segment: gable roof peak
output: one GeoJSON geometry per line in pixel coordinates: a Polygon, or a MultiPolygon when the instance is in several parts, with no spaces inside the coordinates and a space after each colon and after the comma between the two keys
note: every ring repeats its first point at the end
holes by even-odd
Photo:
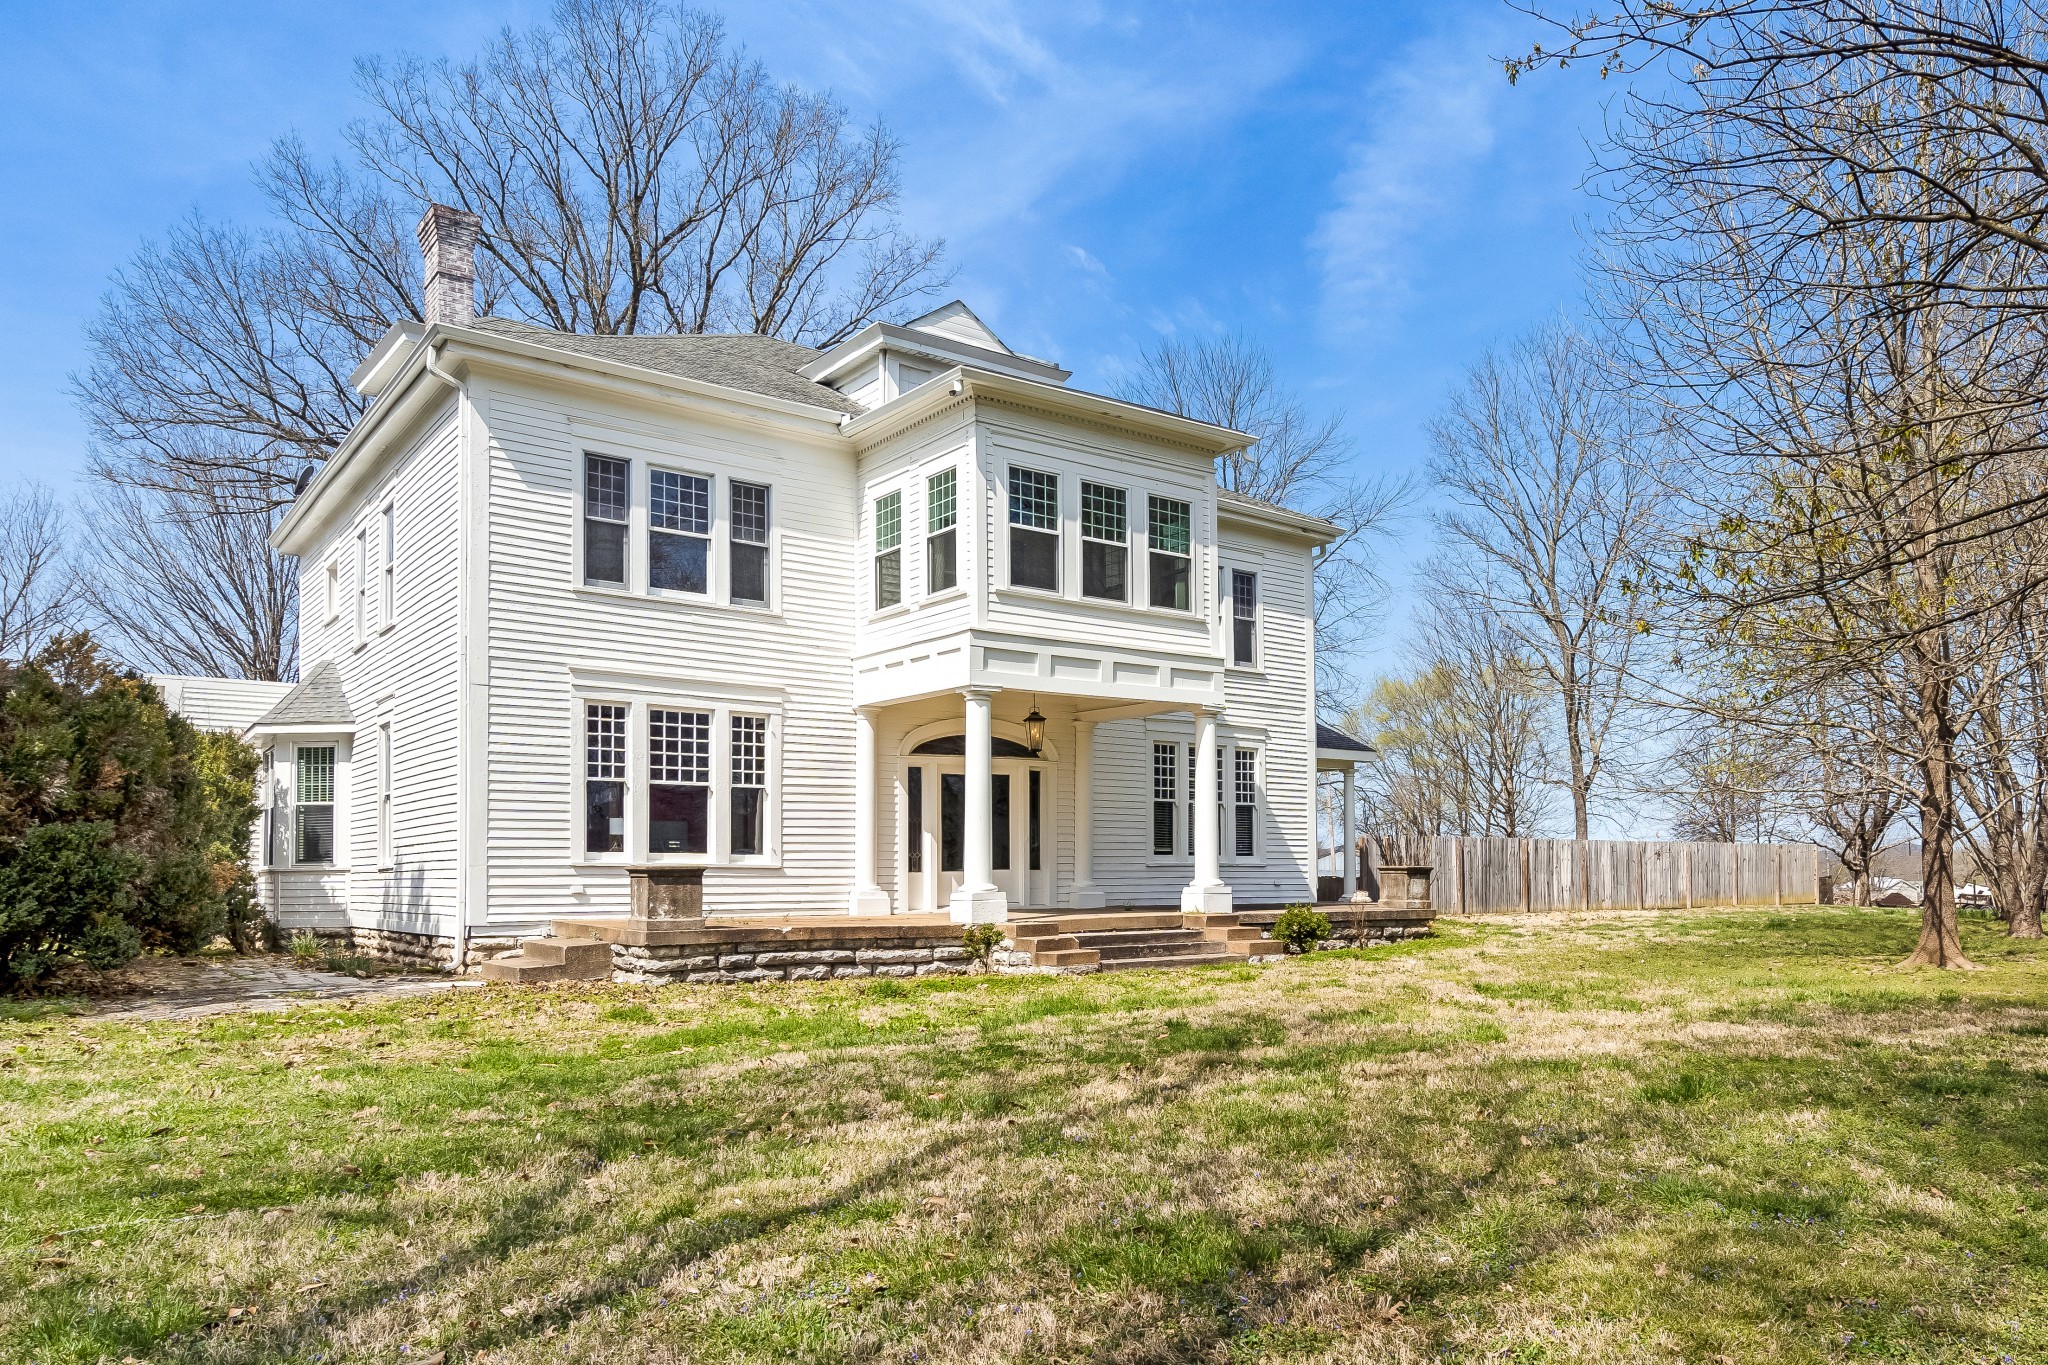
{"type": "Polygon", "coordinates": [[[956,298],[934,310],[901,325],[908,329],[920,331],[1007,355],[1017,355],[961,300],[956,298]]]}

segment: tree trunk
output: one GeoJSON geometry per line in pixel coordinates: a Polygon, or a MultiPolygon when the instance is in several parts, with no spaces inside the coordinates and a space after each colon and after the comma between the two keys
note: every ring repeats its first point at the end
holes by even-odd
{"type": "Polygon", "coordinates": [[[1975,969],[1975,965],[1961,951],[1955,902],[1953,869],[1954,835],[1953,785],[1946,757],[1938,753],[1929,753],[1921,764],[1925,785],[1919,805],[1921,814],[1923,907],[1921,932],[1914,951],[1899,965],[1907,967],[1931,966],[1942,968],[1975,969]]]}
{"type": "Polygon", "coordinates": [[[2008,916],[2007,926],[2009,937],[2022,939],[2039,939],[2043,938],[2043,888],[2033,887],[2024,891],[2011,905],[2008,916]]]}

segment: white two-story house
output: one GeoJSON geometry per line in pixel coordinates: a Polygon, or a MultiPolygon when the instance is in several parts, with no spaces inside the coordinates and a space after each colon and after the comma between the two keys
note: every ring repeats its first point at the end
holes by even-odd
{"type": "Polygon", "coordinates": [[[763,336],[576,336],[470,313],[474,219],[437,207],[420,227],[429,262],[427,323],[395,325],[353,380],[374,402],[278,527],[276,546],[301,560],[301,683],[247,730],[268,755],[262,884],[281,925],[334,928],[440,960],[567,918],[624,914],[631,867],[700,866],[709,914],[948,914],[958,921],[1001,921],[1020,907],[1166,906],[1209,911],[1314,898],[1313,556],[1336,532],[1329,523],[1218,491],[1212,466],[1245,435],[1066,386],[1066,370],[1012,351],[960,302],[902,325],[874,324],[824,353],[763,336]]]}

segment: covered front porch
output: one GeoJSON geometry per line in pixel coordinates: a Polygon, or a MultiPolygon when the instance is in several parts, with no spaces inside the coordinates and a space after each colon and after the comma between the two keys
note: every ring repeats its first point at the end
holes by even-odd
{"type": "Polygon", "coordinates": [[[949,923],[1007,923],[1028,912],[1086,912],[1117,904],[1196,915],[1228,915],[1234,895],[1223,875],[1220,748],[1234,754],[1219,705],[971,686],[857,708],[854,784],[855,873],[847,910],[858,917],[943,915],[949,923]],[[1188,756],[1154,772],[1155,736],[1168,736],[1188,756]],[[1195,793],[1217,794],[1219,819],[1194,819],[1195,793]]]}

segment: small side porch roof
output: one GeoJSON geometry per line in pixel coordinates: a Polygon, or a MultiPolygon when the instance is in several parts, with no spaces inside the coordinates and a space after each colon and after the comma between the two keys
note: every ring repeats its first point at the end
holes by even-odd
{"type": "Polygon", "coordinates": [[[1377,762],[1381,755],[1372,745],[1321,722],[1316,723],[1316,762],[1319,771],[1340,771],[1362,764],[1377,762]]]}
{"type": "Polygon", "coordinates": [[[345,734],[354,732],[354,716],[346,696],[340,672],[331,661],[323,661],[315,666],[302,681],[252,724],[246,733],[252,736],[295,734],[345,734]]]}

